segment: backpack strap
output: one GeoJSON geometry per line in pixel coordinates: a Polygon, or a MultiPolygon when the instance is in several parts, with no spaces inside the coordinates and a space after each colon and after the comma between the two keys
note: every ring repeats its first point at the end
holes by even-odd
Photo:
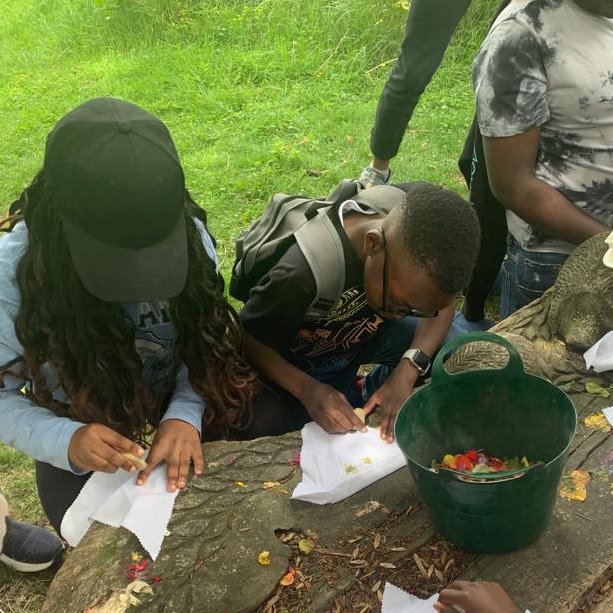
{"type": "Polygon", "coordinates": [[[345,262],[343,246],[339,235],[328,214],[329,207],[318,209],[317,215],[299,228],[295,234],[295,239],[301,250],[314,276],[316,283],[316,295],[306,311],[306,320],[315,320],[330,311],[342,293],[345,283],[345,262]]]}
{"type": "Polygon", "coordinates": [[[386,184],[384,185],[378,185],[368,188],[360,190],[356,195],[351,198],[357,203],[365,206],[383,215],[387,214],[396,206],[405,201],[407,194],[405,191],[395,186],[386,184]]]}

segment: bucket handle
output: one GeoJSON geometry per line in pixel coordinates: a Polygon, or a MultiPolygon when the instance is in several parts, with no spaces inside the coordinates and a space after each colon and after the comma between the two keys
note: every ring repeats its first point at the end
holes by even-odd
{"type": "Polygon", "coordinates": [[[452,339],[441,348],[436,356],[432,368],[431,384],[435,385],[444,383],[444,379],[464,374],[465,372],[455,374],[451,374],[446,371],[443,364],[446,357],[452,352],[463,345],[478,341],[491,342],[502,346],[509,352],[509,360],[506,366],[502,368],[489,369],[489,370],[504,371],[509,374],[520,375],[525,375],[522,360],[516,348],[505,338],[496,334],[488,332],[474,332],[461,335],[452,339]]]}
{"type": "Polygon", "coordinates": [[[451,469],[446,467],[442,467],[438,469],[438,473],[443,480],[448,481],[455,479],[461,481],[479,484],[492,483],[500,483],[524,477],[529,472],[542,469],[544,466],[543,462],[538,462],[528,467],[520,468],[515,470],[496,473],[467,473],[451,469]]]}

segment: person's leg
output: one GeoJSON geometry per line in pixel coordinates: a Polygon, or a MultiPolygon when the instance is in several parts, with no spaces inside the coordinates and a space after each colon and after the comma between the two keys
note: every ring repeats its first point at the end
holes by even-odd
{"type": "Polygon", "coordinates": [[[459,22],[470,4],[470,0],[412,0],[408,16],[405,33],[397,61],[385,85],[379,101],[371,137],[371,150],[383,171],[387,168],[386,162],[396,155],[409,121],[420,97],[439,65],[451,38],[459,22]]]}
{"type": "Polygon", "coordinates": [[[65,513],[75,500],[92,473],[78,475],[55,467],[49,464],[37,461],[35,465],[36,481],[41,506],[54,530],[61,536],[60,526],[65,513]]]}
{"type": "Polygon", "coordinates": [[[278,386],[266,380],[262,385],[253,402],[248,420],[241,428],[231,429],[228,439],[233,440],[250,440],[266,436],[276,436],[299,430],[311,419],[303,405],[293,396],[278,386]]]}
{"type": "Polygon", "coordinates": [[[61,541],[42,527],[24,523],[11,519],[8,512],[8,504],[0,492],[0,562],[20,572],[38,572],[46,569],[60,560],[63,549],[61,541]]]}
{"type": "Polygon", "coordinates": [[[503,278],[501,292],[501,305],[500,312],[501,318],[506,318],[520,308],[539,298],[542,294],[554,284],[560,269],[569,255],[565,254],[546,252],[536,252],[523,250],[511,236],[507,252],[507,258],[503,264],[503,278]]]}

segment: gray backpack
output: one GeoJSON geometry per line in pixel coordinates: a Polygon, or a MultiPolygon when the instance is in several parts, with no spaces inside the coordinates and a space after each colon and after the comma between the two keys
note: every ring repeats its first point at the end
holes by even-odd
{"type": "Polygon", "coordinates": [[[243,302],[247,302],[250,291],[275,264],[293,243],[297,243],[309,265],[316,283],[317,292],[306,313],[307,320],[318,319],[327,313],[336,303],[342,294],[345,283],[345,263],[342,243],[328,213],[330,209],[350,199],[364,207],[385,215],[406,198],[406,193],[397,187],[384,185],[363,189],[358,182],[346,180],[337,185],[325,199],[314,199],[277,193],[271,199],[260,217],[253,222],[250,227],[239,235],[235,243],[236,255],[229,287],[230,295],[243,302]]]}

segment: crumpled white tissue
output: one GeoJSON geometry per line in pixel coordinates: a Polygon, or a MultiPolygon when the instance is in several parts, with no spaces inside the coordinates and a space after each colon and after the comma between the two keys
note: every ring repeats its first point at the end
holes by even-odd
{"type": "Polygon", "coordinates": [[[134,534],[154,561],[158,557],[179,489],[172,493],[166,491],[167,481],[165,464],[154,468],[144,486],[136,486],[137,472],[131,473],[119,469],[114,475],[95,471],[64,516],[61,526],[61,534],[71,546],[76,546],[85,534],[93,520],[115,527],[123,526],[134,534]]]}
{"type": "Polygon", "coordinates": [[[613,428],[613,407],[607,407],[603,409],[603,413],[608,421],[611,425],[613,428]]]}
{"type": "Polygon", "coordinates": [[[596,372],[603,372],[613,370],[613,331],[609,332],[584,353],[584,358],[587,368],[591,368],[596,372]]]}
{"type": "Polygon", "coordinates": [[[386,581],[383,594],[381,613],[434,613],[433,604],[438,601],[438,594],[435,594],[428,599],[424,600],[409,594],[386,581]]]}
{"type": "Polygon", "coordinates": [[[300,457],[302,480],[293,491],[292,498],[319,504],[333,503],[342,500],[405,465],[404,456],[396,443],[389,444],[381,440],[378,429],[368,427],[366,433],[356,432],[344,434],[329,434],[313,421],[304,426],[301,433],[303,442],[300,457]]]}

